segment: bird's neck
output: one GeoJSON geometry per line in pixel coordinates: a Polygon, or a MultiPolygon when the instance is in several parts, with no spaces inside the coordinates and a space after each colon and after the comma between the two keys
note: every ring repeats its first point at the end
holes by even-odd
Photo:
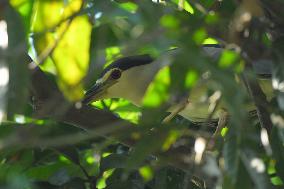
{"type": "Polygon", "coordinates": [[[135,81],[133,82],[132,80],[131,84],[134,85],[130,88],[135,89],[128,93],[128,98],[131,102],[137,106],[141,106],[143,102],[144,95],[145,95],[149,86],[155,77],[160,68],[155,64],[153,63],[151,63],[151,65],[140,66],[132,69],[134,69],[132,73],[135,75],[128,78],[134,78],[135,81]],[[138,70],[136,71],[135,69],[136,69],[138,70]]]}
{"type": "Polygon", "coordinates": [[[107,93],[104,98],[122,98],[126,99],[130,101],[134,104],[138,106],[141,106],[143,101],[144,96],[147,91],[148,88],[151,83],[160,69],[170,64],[170,60],[169,56],[163,56],[149,64],[142,65],[133,67],[128,70],[124,71],[118,83],[109,88],[107,93]]]}

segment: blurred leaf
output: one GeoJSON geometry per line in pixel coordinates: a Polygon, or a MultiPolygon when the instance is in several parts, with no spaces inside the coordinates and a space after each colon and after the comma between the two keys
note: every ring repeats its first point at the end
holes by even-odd
{"type": "Polygon", "coordinates": [[[124,9],[132,13],[136,12],[136,11],[138,7],[135,3],[131,2],[124,2],[126,3],[121,3],[119,6],[124,9]]]}
{"type": "Polygon", "coordinates": [[[80,164],[79,154],[76,148],[71,146],[69,147],[67,147],[57,148],[58,151],[63,154],[70,160],[74,163],[78,165],[80,164]]]}
{"type": "MultiPolygon", "coordinates": [[[[249,189],[253,187],[254,185],[254,184],[250,178],[250,176],[247,170],[248,169],[250,168],[247,168],[248,165],[244,163],[246,162],[240,161],[239,165],[238,172],[236,180],[236,184],[233,185],[236,186],[242,186],[243,189],[249,189]]],[[[223,187],[226,188],[226,186],[223,187]]]]}
{"type": "Polygon", "coordinates": [[[218,44],[218,41],[216,39],[212,38],[206,38],[203,42],[203,44],[218,44]]]}
{"type": "Polygon", "coordinates": [[[140,168],[139,171],[140,175],[142,176],[145,181],[150,181],[153,177],[153,169],[152,171],[151,167],[147,166],[144,166],[140,168]]]}
{"type": "Polygon", "coordinates": [[[62,0],[54,1],[53,2],[36,0],[35,5],[37,10],[33,13],[33,19],[32,31],[37,32],[43,32],[46,30],[51,29],[55,29],[54,27],[62,21],[64,21],[73,14],[79,11],[81,6],[82,2],[81,0],[73,0],[67,3],[62,0]]]}
{"type": "Polygon", "coordinates": [[[32,11],[33,5],[35,0],[10,0],[11,5],[15,8],[14,9],[18,11],[22,17],[22,20],[24,24],[25,30],[26,32],[30,32],[30,28],[31,22],[32,11]]]}
{"type": "Polygon", "coordinates": [[[189,13],[192,14],[194,14],[194,10],[192,6],[189,4],[188,0],[171,0],[178,5],[179,9],[183,9],[189,13]]]}
{"type": "MultiPolygon", "coordinates": [[[[234,185],[237,181],[237,175],[239,167],[239,163],[240,159],[239,154],[239,148],[237,143],[237,139],[235,135],[231,135],[230,138],[226,135],[228,139],[229,140],[225,142],[223,150],[224,156],[225,165],[225,169],[228,175],[227,179],[228,178],[229,178],[231,183],[232,184],[234,185]]],[[[229,131],[230,133],[230,130],[229,131]]]]}
{"type": "Polygon", "coordinates": [[[165,127],[161,126],[159,127],[155,127],[154,131],[152,132],[145,132],[145,136],[143,136],[141,140],[136,144],[135,148],[131,151],[130,156],[127,162],[127,166],[130,168],[134,167],[138,165],[138,166],[145,160],[147,156],[151,155],[151,153],[155,152],[162,148],[162,147],[169,135],[170,129],[169,127],[165,127]],[[156,139],[159,138],[159,140],[156,139]]]}
{"type": "Polygon", "coordinates": [[[79,178],[75,178],[73,179],[64,185],[64,187],[68,188],[69,189],[83,189],[87,188],[85,186],[85,180],[79,178]]]}
{"type": "Polygon", "coordinates": [[[100,163],[100,171],[103,172],[110,169],[119,168],[126,168],[126,162],[128,158],[128,156],[121,154],[111,154],[107,156],[102,159],[100,163]]]}
{"type": "Polygon", "coordinates": [[[188,70],[185,80],[185,86],[186,88],[190,88],[193,87],[196,82],[197,82],[198,78],[198,73],[196,71],[192,70],[190,70],[189,72],[188,70]]]}
{"type": "Polygon", "coordinates": [[[77,100],[81,98],[83,94],[82,80],[87,70],[89,59],[89,52],[88,54],[91,31],[91,26],[86,16],[80,16],[69,18],[72,15],[80,11],[82,2],[81,0],[75,0],[66,4],[64,1],[58,1],[51,3],[43,1],[37,1],[36,4],[38,11],[33,14],[34,20],[32,30],[35,32],[34,37],[34,43],[37,53],[40,57],[49,55],[51,52],[51,59],[56,69],[56,73],[58,77],[58,84],[66,97],[71,100],[77,100]]]}
{"type": "Polygon", "coordinates": [[[196,44],[201,44],[205,41],[208,36],[206,31],[205,28],[201,28],[196,31],[195,32],[193,36],[193,40],[194,40],[196,44]]]}
{"type": "Polygon", "coordinates": [[[169,71],[169,67],[165,67],[159,71],[155,77],[155,78],[151,84],[149,86],[145,95],[143,99],[143,105],[147,107],[156,107],[167,101],[169,97],[168,93],[170,82],[169,71]]]}
{"type": "Polygon", "coordinates": [[[284,163],[284,152],[283,148],[284,142],[284,129],[279,127],[275,126],[272,131],[272,134],[270,139],[271,141],[271,145],[273,152],[273,158],[274,156],[276,163],[276,165],[277,175],[278,173],[281,178],[283,182],[284,180],[284,169],[283,171],[284,163]]]}
{"type": "MultiPolygon", "coordinates": [[[[220,17],[218,13],[216,12],[208,12],[210,13],[206,15],[205,22],[208,24],[216,24],[220,19],[220,17]]],[[[212,43],[207,43],[210,44],[214,44],[212,43]]]]}
{"type": "Polygon", "coordinates": [[[66,169],[61,169],[57,171],[50,177],[49,178],[49,183],[53,184],[54,185],[60,186],[66,183],[70,180],[70,178],[68,174],[66,169]]]}
{"type": "Polygon", "coordinates": [[[64,181],[65,184],[71,177],[79,177],[84,178],[84,176],[80,168],[77,166],[73,164],[69,164],[61,162],[55,162],[49,164],[32,167],[28,169],[25,173],[29,178],[34,179],[40,181],[49,181],[50,178],[52,183],[53,182],[57,183],[62,182],[56,179],[57,175],[62,173],[65,180],[64,181]],[[55,180],[52,179],[54,178],[55,180]]]}
{"type": "Polygon", "coordinates": [[[71,23],[61,40],[58,43],[52,55],[52,58],[56,66],[59,79],[59,85],[65,94],[69,99],[76,100],[80,99],[83,95],[83,91],[82,80],[87,70],[87,66],[89,61],[89,55],[88,53],[90,37],[91,27],[88,21],[87,17],[76,17],[71,23]],[[77,34],[80,32],[80,35],[77,34]]]}
{"type": "Polygon", "coordinates": [[[171,15],[164,15],[160,20],[161,25],[167,28],[172,28],[174,29],[178,27],[179,25],[179,20],[173,16],[171,15]]]}

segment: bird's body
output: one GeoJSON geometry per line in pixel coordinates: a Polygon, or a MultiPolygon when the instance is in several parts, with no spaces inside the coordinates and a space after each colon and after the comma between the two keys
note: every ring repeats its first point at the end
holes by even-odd
{"type": "MultiPolygon", "coordinates": [[[[153,60],[149,55],[144,55],[122,58],[116,61],[106,68],[105,69],[96,83],[85,95],[83,103],[89,103],[96,100],[111,98],[123,98],[128,100],[140,107],[148,87],[155,77],[158,72],[163,68],[170,65],[171,61],[169,60],[169,56],[166,54],[159,59],[153,60]]],[[[200,79],[197,83],[191,90],[186,105],[177,113],[187,119],[196,122],[201,122],[207,120],[209,115],[212,110],[210,110],[212,103],[210,99],[205,96],[211,81],[200,79]]],[[[205,53],[215,58],[219,56],[221,48],[217,46],[206,46],[204,49],[205,53]]],[[[271,81],[267,80],[260,80],[260,86],[271,94],[272,92],[271,81]]],[[[217,109],[210,119],[218,120],[218,112],[223,106],[222,100],[217,109]]],[[[180,104],[179,103],[168,110],[171,112],[178,110],[180,104]]],[[[249,103],[247,110],[249,111],[254,109],[253,105],[249,103]]]]}

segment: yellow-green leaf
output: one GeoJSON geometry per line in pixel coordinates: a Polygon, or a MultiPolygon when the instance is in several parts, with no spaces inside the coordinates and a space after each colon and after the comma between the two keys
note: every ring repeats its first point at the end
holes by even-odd
{"type": "Polygon", "coordinates": [[[169,67],[165,67],[159,71],[154,80],[150,85],[147,90],[143,100],[143,105],[147,107],[156,107],[160,105],[164,102],[169,98],[168,89],[169,91],[170,81],[170,72],[169,67]]]}
{"type": "Polygon", "coordinates": [[[81,98],[83,94],[83,87],[81,82],[88,68],[89,56],[89,48],[91,32],[91,25],[88,20],[88,16],[81,16],[71,17],[80,11],[82,4],[82,0],[72,0],[67,3],[63,0],[55,1],[41,1],[37,0],[35,4],[36,11],[33,14],[32,30],[34,33],[33,40],[35,49],[40,61],[48,60],[48,65],[43,64],[44,70],[49,71],[57,75],[58,85],[66,97],[70,100],[77,100],[81,98]],[[51,62],[54,64],[51,66],[51,62]]]}
{"type": "Polygon", "coordinates": [[[70,25],[66,31],[62,38],[58,43],[52,55],[52,57],[56,66],[61,88],[66,96],[72,100],[76,100],[82,97],[83,93],[83,87],[81,82],[86,72],[88,67],[89,57],[89,49],[91,30],[91,26],[86,16],[81,16],[75,18],[70,25]]]}

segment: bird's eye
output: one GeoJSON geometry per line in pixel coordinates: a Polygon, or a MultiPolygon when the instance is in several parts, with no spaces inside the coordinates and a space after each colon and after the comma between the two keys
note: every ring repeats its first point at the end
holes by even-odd
{"type": "Polygon", "coordinates": [[[111,78],[117,80],[115,79],[119,79],[121,76],[121,71],[117,69],[113,70],[111,74],[111,78]]]}

